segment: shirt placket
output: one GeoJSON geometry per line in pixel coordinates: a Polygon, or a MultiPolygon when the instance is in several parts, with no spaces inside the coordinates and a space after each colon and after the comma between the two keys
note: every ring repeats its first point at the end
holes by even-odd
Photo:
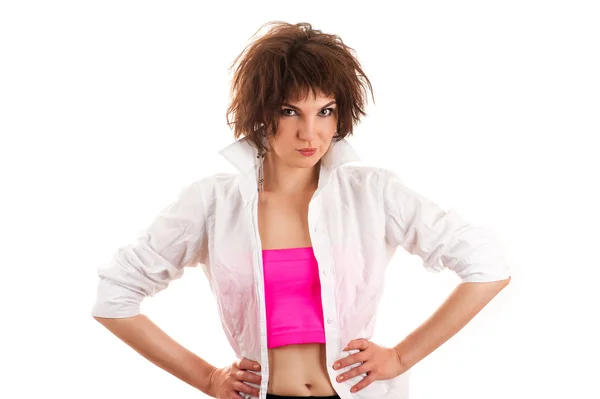
{"type": "Polygon", "coordinates": [[[336,356],[340,351],[339,335],[338,314],[335,300],[334,277],[334,265],[331,253],[330,239],[326,231],[326,226],[324,218],[322,216],[322,197],[317,195],[309,204],[308,220],[309,230],[313,247],[313,251],[318,265],[321,290],[321,295],[325,337],[326,337],[326,354],[327,372],[334,387],[337,383],[331,370],[336,356]]]}
{"type": "Polygon", "coordinates": [[[248,207],[250,211],[249,216],[254,236],[253,255],[253,272],[257,296],[257,302],[259,305],[259,316],[261,357],[260,361],[261,367],[261,379],[259,399],[266,399],[266,395],[269,381],[269,372],[268,351],[267,332],[265,294],[264,281],[264,275],[262,265],[262,245],[258,225],[258,196],[255,196],[252,202],[252,206],[248,207]]]}

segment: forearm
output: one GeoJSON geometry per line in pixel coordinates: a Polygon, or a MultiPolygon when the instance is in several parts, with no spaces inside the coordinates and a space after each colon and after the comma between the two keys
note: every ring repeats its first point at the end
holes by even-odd
{"type": "Polygon", "coordinates": [[[459,331],[478,313],[509,283],[510,279],[505,280],[481,283],[462,283],[457,286],[439,308],[422,324],[397,345],[394,347],[397,351],[403,370],[408,370],[444,343],[459,331]]]}
{"type": "Polygon", "coordinates": [[[140,314],[134,317],[124,318],[107,318],[93,317],[124,342],[130,346],[140,354],[153,363],[181,380],[207,394],[210,372],[216,368],[175,341],[145,315],[140,314]]]}

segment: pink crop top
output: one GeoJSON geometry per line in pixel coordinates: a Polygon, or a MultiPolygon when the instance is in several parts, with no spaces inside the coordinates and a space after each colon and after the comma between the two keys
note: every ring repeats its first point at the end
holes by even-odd
{"type": "Polygon", "coordinates": [[[321,290],[317,260],[311,247],[301,248],[262,250],[264,276],[267,328],[267,337],[268,349],[284,345],[307,343],[325,343],[324,325],[321,298],[321,290]]]}

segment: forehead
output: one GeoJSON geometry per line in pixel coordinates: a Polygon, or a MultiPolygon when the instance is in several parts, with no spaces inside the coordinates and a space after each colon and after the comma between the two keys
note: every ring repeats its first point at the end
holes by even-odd
{"type": "Polygon", "coordinates": [[[291,94],[286,97],[285,103],[299,107],[316,107],[323,106],[328,103],[335,100],[335,96],[332,94],[326,94],[322,91],[318,89],[304,89],[303,91],[291,94]]]}

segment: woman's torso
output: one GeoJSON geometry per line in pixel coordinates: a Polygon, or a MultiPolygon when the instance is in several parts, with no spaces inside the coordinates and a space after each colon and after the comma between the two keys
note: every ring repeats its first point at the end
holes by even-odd
{"type": "MultiPolygon", "coordinates": [[[[268,349],[269,369],[269,382],[267,392],[278,395],[301,396],[328,396],[336,394],[327,373],[325,343],[307,343],[303,344],[287,345],[268,349]]],[[[290,248],[312,247],[308,226],[308,205],[315,190],[311,190],[302,193],[284,194],[265,192],[265,203],[259,203],[258,214],[260,238],[263,250],[290,248]]]]}

